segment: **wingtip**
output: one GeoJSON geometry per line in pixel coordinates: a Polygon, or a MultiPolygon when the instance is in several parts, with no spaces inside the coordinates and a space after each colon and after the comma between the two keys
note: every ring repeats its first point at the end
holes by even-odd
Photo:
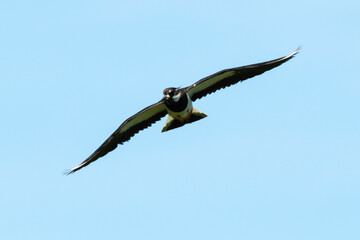
{"type": "Polygon", "coordinates": [[[73,169],[69,169],[64,171],[63,170],[62,175],[63,175],[67,176],[72,174],[76,171],[71,170],[73,169]]]}
{"type": "Polygon", "coordinates": [[[290,55],[294,55],[293,56],[299,53],[302,48],[302,45],[301,45],[290,55]]]}
{"type": "Polygon", "coordinates": [[[302,47],[301,44],[296,50],[287,56],[286,56],[282,59],[287,59],[288,60],[292,58],[299,53],[302,47]]]}
{"type": "Polygon", "coordinates": [[[63,175],[67,175],[65,176],[71,175],[77,171],[82,167],[78,166],[71,169],[68,169],[63,172],[63,175]]]}

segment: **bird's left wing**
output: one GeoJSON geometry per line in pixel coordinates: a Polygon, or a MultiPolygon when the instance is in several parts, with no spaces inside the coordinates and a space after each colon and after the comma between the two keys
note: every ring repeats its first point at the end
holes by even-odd
{"type": "Polygon", "coordinates": [[[118,129],[89,157],[79,165],[73,168],[66,171],[65,174],[71,174],[77,171],[95,161],[101,157],[112,151],[116,148],[118,144],[122,144],[127,141],[133,136],[140,131],[150,126],[154,123],[159,120],[167,114],[167,111],[163,100],[162,100],[142,110],[136,114],[124,121],[118,129]]]}
{"type": "Polygon", "coordinates": [[[223,88],[230,86],[237,83],[261,74],[278,66],[294,57],[298,53],[299,47],[296,51],[287,56],[273,60],[261,63],[240,67],[222,70],[214,74],[204,78],[193,84],[185,88],[188,94],[192,101],[194,101],[223,88]]]}

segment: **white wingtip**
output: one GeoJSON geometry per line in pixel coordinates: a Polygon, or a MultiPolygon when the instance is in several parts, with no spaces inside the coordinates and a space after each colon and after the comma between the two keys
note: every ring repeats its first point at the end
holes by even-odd
{"type": "Polygon", "coordinates": [[[291,55],[293,56],[300,52],[300,51],[302,48],[301,44],[291,55]]]}
{"type": "Polygon", "coordinates": [[[75,167],[71,169],[69,169],[63,172],[63,175],[70,175],[77,171],[81,168],[82,168],[82,164],[80,164],[80,165],[75,167]]]}

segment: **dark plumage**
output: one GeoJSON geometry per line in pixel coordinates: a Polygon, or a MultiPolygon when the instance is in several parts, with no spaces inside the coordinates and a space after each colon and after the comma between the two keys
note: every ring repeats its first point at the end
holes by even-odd
{"type": "Polygon", "coordinates": [[[118,144],[122,144],[127,141],[138,132],[148,127],[168,114],[169,116],[162,131],[164,132],[201,119],[207,116],[205,113],[203,113],[192,106],[192,102],[216,91],[261,74],[278,66],[294,57],[298,53],[299,49],[287,56],[270,61],[241,67],[226,69],[204,78],[189,86],[181,89],[177,88],[168,88],[163,91],[164,97],[158,102],[146,108],[124,121],[118,129],[91,155],[79,165],[67,171],[66,174],[71,174],[97,160],[116,148],[118,144]]]}

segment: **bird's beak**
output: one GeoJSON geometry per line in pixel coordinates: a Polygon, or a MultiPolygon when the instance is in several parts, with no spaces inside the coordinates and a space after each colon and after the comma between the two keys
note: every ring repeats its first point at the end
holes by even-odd
{"type": "Polygon", "coordinates": [[[166,100],[170,99],[170,95],[167,94],[164,96],[166,100]]]}

